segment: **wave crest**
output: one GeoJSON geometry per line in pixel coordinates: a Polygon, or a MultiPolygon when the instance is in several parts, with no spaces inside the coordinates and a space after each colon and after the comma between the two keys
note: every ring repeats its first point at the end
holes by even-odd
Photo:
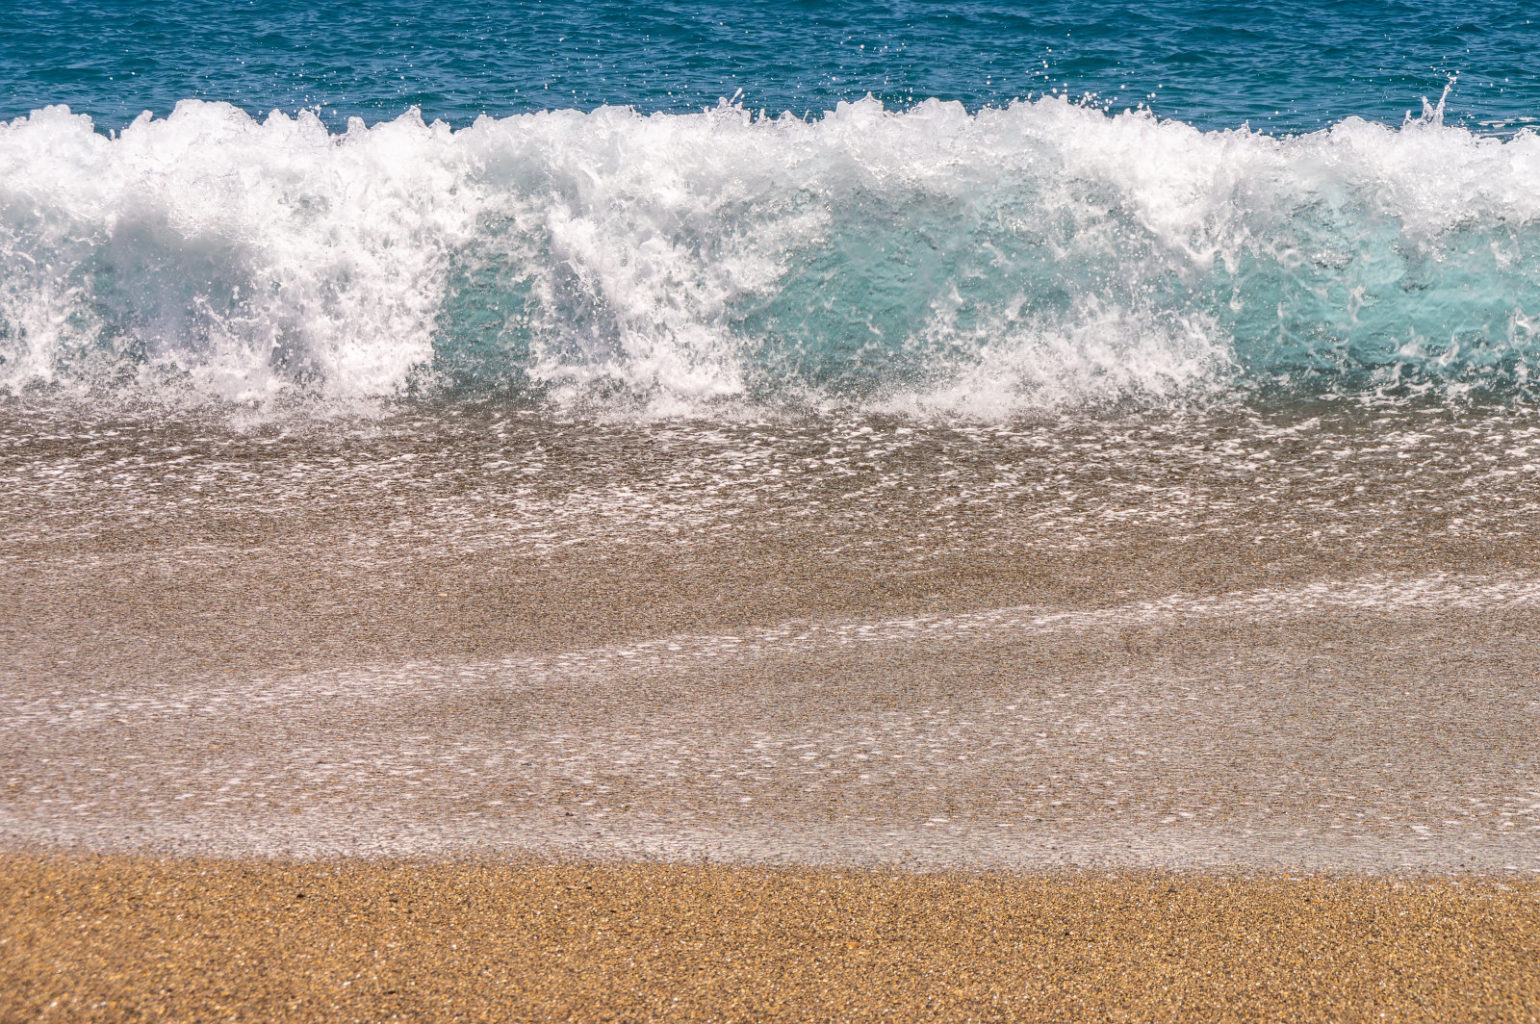
{"type": "Polygon", "coordinates": [[[52,107],[0,128],[0,387],[7,390],[170,391],[208,400],[265,403],[300,394],[336,403],[427,391],[509,395],[523,402],[690,413],[767,403],[843,403],[1000,416],[1035,406],[1174,399],[1254,384],[1300,387],[1528,387],[1540,353],[1534,318],[1540,310],[1540,139],[1528,131],[1506,140],[1479,137],[1430,117],[1396,128],[1349,119],[1322,133],[1281,138],[1245,131],[1207,132],[1140,113],[1113,114],[1052,98],[975,112],[934,100],[897,112],[868,99],[812,119],[758,117],[731,105],[693,115],[642,115],[619,107],[482,119],[461,132],[408,115],[333,135],[310,113],[255,120],[231,106],[186,100],[166,119],[141,118],[115,137],[97,133],[89,119],[52,107]]]}

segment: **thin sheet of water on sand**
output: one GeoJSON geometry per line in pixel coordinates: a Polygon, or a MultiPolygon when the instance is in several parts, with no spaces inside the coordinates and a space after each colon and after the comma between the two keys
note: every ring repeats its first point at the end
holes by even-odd
{"type": "Polygon", "coordinates": [[[218,854],[571,855],[944,866],[1148,865],[1540,870],[1540,663],[1529,640],[1540,623],[1538,428],[1522,417],[1292,412],[935,427],[885,420],[768,424],[575,425],[489,413],[295,429],[11,419],[0,448],[0,592],[8,609],[0,733],[0,833],[8,844],[218,854]]]}

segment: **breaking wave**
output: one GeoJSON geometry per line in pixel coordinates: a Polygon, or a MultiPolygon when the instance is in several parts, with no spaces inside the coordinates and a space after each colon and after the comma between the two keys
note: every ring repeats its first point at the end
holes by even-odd
{"type": "Polygon", "coordinates": [[[1479,389],[1527,396],[1540,361],[1540,136],[1493,139],[1443,125],[1437,109],[1396,128],[1351,118],[1301,137],[1215,130],[1048,98],[974,112],[935,99],[898,112],[866,99],[812,119],[766,118],[729,104],[695,114],[640,114],[623,107],[482,119],[459,132],[415,114],[333,134],[311,113],[255,120],[232,106],[192,101],[110,136],[61,106],[0,126],[0,390],[14,394],[176,394],[199,401],[265,404],[299,398],[333,404],[416,395],[502,397],[524,404],[680,414],[781,405],[841,405],[996,417],[1034,408],[1194,400],[1251,388],[1388,393],[1479,389]]]}

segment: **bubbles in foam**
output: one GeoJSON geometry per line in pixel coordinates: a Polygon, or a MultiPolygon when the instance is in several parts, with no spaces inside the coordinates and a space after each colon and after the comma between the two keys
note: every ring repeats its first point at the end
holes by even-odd
{"type": "Polygon", "coordinates": [[[186,101],[166,120],[141,119],[113,138],[59,107],[0,128],[0,386],[265,403],[300,394],[332,403],[444,390],[511,394],[521,401],[675,413],[804,401],[1001,416],[1032,406],[1180,399],[1246,381],[1312,386],[1527,386],[1540,351],[1531,323],[1539,304],[1540,139],[1483,139],[1429,118],[1396,129],[1351,119],[1326,132],[1282,139],[1244,131],[1216,132],[1048,99],[974,113],[937,100],[894,112],[873,101],[845,104],[817,119],[763,118],[729,105],[697,114],[643,116],[619,107],[484,119],[458,133],[413,114],[333,135],[310,113],[255,121],[231,106],[186,101]]]}
{"type": "Polygon", "coordinates": [[[312,116],[273,117],[260,126],[229,106],[187,102],[164,122],[142,118],[113,140],[95,134],[89,122],[54,107],[7,128],[0,151],[6,217],[4,318],[9,349],[21,341],[31,358],[3,367],[12,388],[32,379],[101,382],[104,375],[142,379],[173,375],[195,390],[226,399],[259,398],[304,381],[336,397],[375,394],[397,389],[413,365],[431,357],[431,335],[442,291],[446,251],[470,237],[474,211],[438,196],[452,191],[456,178],[444,159],[449,132],[401,121],[331,137],[312,116]],[[8,273],[16,265],[37,268],[31,280],[8,273]]]}

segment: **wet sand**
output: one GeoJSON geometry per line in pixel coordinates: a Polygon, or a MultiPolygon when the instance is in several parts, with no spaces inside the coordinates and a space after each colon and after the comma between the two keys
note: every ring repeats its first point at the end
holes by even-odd
{"type": "Polygon", "coordinates": [[[5,714],[9,774],[0,793],[0,832],[13,845],[185,855],[310,857],[615,856],[738,863],[1042,869],[1092,867],[1483,871],[1532,876],[1540,867],[1536,650],[1515,638],[1540,633],[1540,582],[1416,579],[1076,613],[1011,611],[824,624],[491,659],[395,663],[302,673],[211,674],[108,689],[11,691],[5,714]]]}
{"type": "Polygon", "coordinates": [[[1074,873],[1030,876],[683,867],[352,863],[261,863],[10,856],[0,866],[0,1020],[626,1020],[803,1021],[810,1020],[1533,1021],[1540,1017],[1540,884],[1462,879],[1074,873]]]}
{"type": "Polygon", "coordinates": [[[491,412],[242,430],[221,423],[0,420],[0,840],[5,846],[203,856],[613,857],[774,864],[1043,869],[1106,867],[1533,872],[1540,869],[1540,558],[1540,425],[1510,413],[1457,416],[1438,408],[1373,417],[1305,411],[936,427],[877,420],[771,424],[576,425],[491,412]]]}

